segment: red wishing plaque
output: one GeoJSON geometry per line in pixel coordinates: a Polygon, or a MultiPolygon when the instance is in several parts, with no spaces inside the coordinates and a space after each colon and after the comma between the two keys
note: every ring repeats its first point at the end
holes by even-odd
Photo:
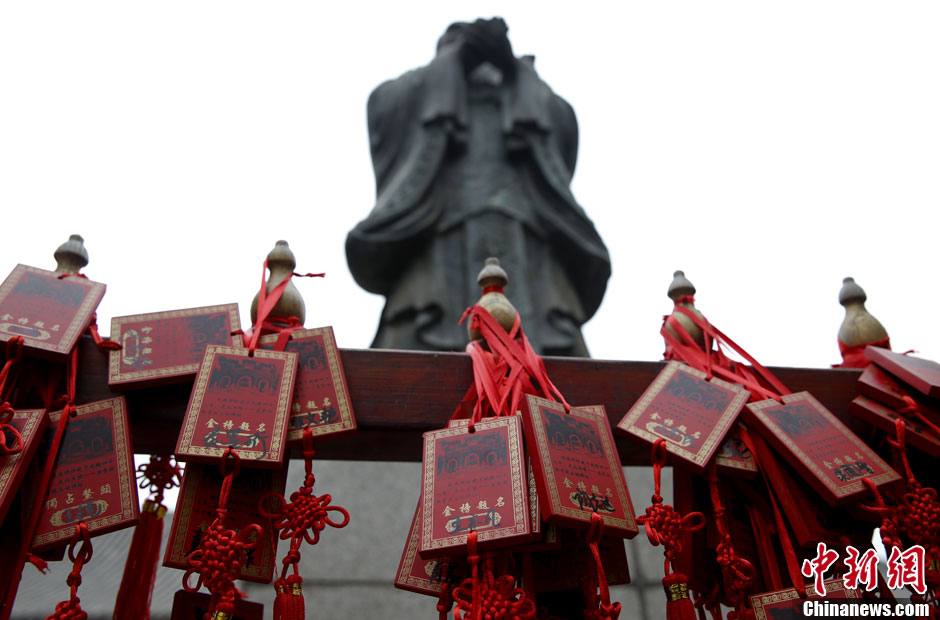
{"type": "MultiPolygon", "coordinates": [[[[320,328],[294,331],[284,350],[298,354],[298,364],[287,441],[302,439],[304,429],[310,428],[315,438],[337,437],[355,432],[356,424],[338,349],[336,345],[332,327],[320,328]]],[[[279,336],[273,334],[260,339],[261,347],[271,349],[279,336]]]]}
{"type": "Polygon", "coordinates": [[[663,370],[616,427],[625,435],[637,437],[651,444],[661,438],[666,440],[667,450],[689,464],[698,472],[703,472],[750,396],[749,392],[739,386],[714,378],[707,380],[705,374],[679,362],[671,361],[663,370]]]}
{"type": "Polygon", "coordinates": [[[607,416],[602,406],[573,407],[566,413],[562,404],[528,394],[522,414],[528,448],[534,469],[541,509],[545,520],[559,525],[583,528],[590,525],[594,511],[603,517],[606,534],[630,538],[638,533],[633,509],[607,416]]]}
{"type": "Polygon", "coordinates": [[[176,450],[177,460],[209,462],[220,459],[228,447],[236,450],[245,466],[279,467],[284,455],[288,416],[297,363],[296,353],[256,350],[251,358],[247,349],[209,345],[206,349],[189,402],[176,450]]]}
{"type": "Polygon", "coordinates": [[[197,373],[207,345],[236,346],[241,344],[241,336],[232,336],[240,327],[237,303],[197,308],[118,317],[111,320],[111,338],[122,345],[120,350],[111,351],[109,361],[109,385],[124,387],[143,387],[182,381],[193,377],[197,373]]]}
{"type": "MultiPolygon", "coordinates": [[[[595,562],[589,547],[577,531],[561,529],[561,549],[531,553],[532,578],[536,593],[581,589],[582,576],[593,574],[595,570],[595,562]]],[[[609,586],[630,584],[630,572],[622,538],[603,536],[598,544],[598,548],[609,586]]]]}
{"type": "Polygon", "coordinates": [[[940,412],[937,408],[936,402],[918,392],[875,364],[869,364],[862,373],[856,385],[858,392],[894,409],[902,409],[908,406],[903,397],[907,396],[914,400],[918,408],[924,416],[940,424],[940,412]]]}
{"type": "Polygon", "coordinates": [[[851,402],[848,409],[851,414],[886,432],[892,439],[896,438],[896,431],[895,420],[901,418],[905,423],[905,439],[906,443],[933,456],[940,456],[940,437],[920,421],[914,418],[900,414],[893,410],[865,396],[858,396],[851,402]]]}
{"type": "Polygon", "coordinates": [[[940,365],[933,361],[908,355],[899,354],[883,348],[868,346],[865,350],[866,356],[876,364],[928,396],[935,397],[940,397],[940,365]]]}
{"type": "MultiPolygon", "coordinates": [[[[92,537],[136,524],[139,512],[138,495],[130,434],[124,396],[77,407],[76,413],[67,424],[46,493],[32,545],[34,551],[65,543],[74,535],[76,522],[84,520],[92,537]]],[[[49,413],[49,426],[45,434],[51,435],[64,412],[49,413]]]]}
{"type": "Polygon", "coordinates": [[[465,554],[468,532],[477,531],[479,548],[485,549],[529,541],[532,535],[527,496],[521,423],[518,415],[486,419],[476,424],[472,434],[466,426],[457,426],[424,433],[424,443],[421,535],[419,543],[419,553],[423,558],[465,554]]]}
{"type": "Polygon", "coordinates": [[[68,355],[91,320],[94,311],[105,294],[106,285],[78,277],[66,277],[59,279],[60,274],[19,264],[0,286],[0,342],[5,342],[17,336],[23,336],[25,349],[41,357],[60,359],[68,355]]]}
{"type": "Polygon", "coordinates": [[[868,477],[878,486],[900,480],[900,476],[807,391],[782,396],[783,403],[770,399],[748,404],[746,410],[753,419],[753,425],[830,505],[836,505],[868,492],[861,479],[868,477]]]}
{"type": "MultiPolygon", "coordinates": [[[[39,445],[42,434],[46,427],[48,419],[43,409],[37,410],[22,410],[14,413],[9,423],[18,431],[22,439],[23,447],[19,453],[7,456],[0,456],[0,523],[2,523],[39,445]]],[[[14,437],[9,433],[6,438],[6,446],[14,446],[14,437]]]]}
{"type": "MultiPolygon", "coordinates": [[[[261,538],[254,548],[247,552],[248,561],[241,566],[238,578],[261,583],[270,583],[274,572],[274,534],[269,520],[261,517],[258,510],[259,500],[268,491],[283,494],[286,483],[286,471],[242,468],[233,479],[230,494],[227,501],[227,513],[224,526],[237,532],[251,524],[259,524],[262,529],[261,538]]],[[[217,465],[188,464],[185,470],[173,519],[163,563],[167,567],[185,570],[189,568],[187,556],[198,548],[206,531],[215,518],[223,477],[217,465]]]]}
{"type": "Polygon", "coordinates": [[[860,599],[859,591],[846,588],[841,578],[824,581],[827,596],[823,597],[817,594],[814,585],[806,584],[807,599],[801,599],[795,588],[791,588],[755,595],[749,597],[755,620],[785,620],[809,617],[816,615],[828,615],[821,613],[803,614],[804,604],[812,605],[814,601],[824,601],[855,599],[860,599]]]}
{"type": "MultiPolygon", "coordinates": [[[[178,590],[174,596],[171,620],[203,620],[209,612],[211,601],[211,595],[201,592],[189,592],[185,590],[178,590]]],[[[224,617],[229,620],[263,620],[264,604],[243,600],[235,602],[234,615],[224,617]]]]}
{"type": "MultiPolygon", "coordinates": [[[[546,543],[551,546],[557,545],[557,534],[553,533],[546,536],[544,531],[540,510],[534,471],[531,460],[526,453],[525,457],[526,471],[526,486],[528,494],[528,500],[529,514],[533,544],[537,546],[541,543],[546,543]]],[[[469,424],[469,419],[458,419],[454,420],[449,420],[447,424],[447,428],[460,427],[467,427],[469,424]]]]}
{"type": "Polygon", "coordinates": [[[751,478],[755,477],[757,473],[757,468],[750,451],[739,436],[738,426],[734,426],[719,447],[714,457],[719,475],[727,475],[736,477],[751,478]]]}
{"type": "Polygon", "coordinates": [[[403,551],[394,585],[397,588],[431,596],[438,597],[445,582],[457,585],[472,574],[464,557],[423,559],[418,555],[419,535],[419,526],[421,522],[421,502],[420,498],[409,532],[406,546],[403,551]]]}

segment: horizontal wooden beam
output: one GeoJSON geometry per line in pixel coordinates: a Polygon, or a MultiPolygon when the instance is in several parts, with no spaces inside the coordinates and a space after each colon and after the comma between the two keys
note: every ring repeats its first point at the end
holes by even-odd
{"type": "MultiPolygon", "coordinates": [[[[471,363],[467,354],[404,351],[340,349],[358,427],[356,435],[320,442],[317,447],[318,458],[375,461],[420,461],[422,432],[443,427],[472,381],[471,363]]],[[[119,392],[109,389],[107,378],[107,355],[98,351],[87,335],[79,345],[78,403],[84,403],[109,398],[118,393],[125,393],[131,418],[135,453],[168,453],[173,452],[193,383],[119,392]]],[[[612,425],[617,423],[663,368],[664,362],[611,361],[588,359],[546,357],[546,368],[552,380],[572,404],[604,404],[612,425]]],[[[856,394],[857,370],[825,369],[772,368],[772,372],[793,391],[808,390],[834,413],[852,426],[858,424],[847,415],[847,405],[856,394]]],[[[623,465],[649,465],[648,447],[618,438],[617,442],[623,465]]]]}

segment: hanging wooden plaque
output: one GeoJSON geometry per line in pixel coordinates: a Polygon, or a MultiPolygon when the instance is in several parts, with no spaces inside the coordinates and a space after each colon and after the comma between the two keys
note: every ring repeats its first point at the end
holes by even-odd
{"type": "MultiPolygon", "coordinates": [[[[31,549],[37,551],[65,543],[75,534],[75,525],[80,521],[85,521],[91,537],[137,524],[139,506],[132,447],[125,400],[122,396],[107,400],[80,406],[66,427],[44,499],[31,549]]],[[[53,434],[63,411],[50,413],[46,436],[53,434]]],[[[41,456],[41,461],[49,456],[41,456]]]]}
{"type": "Polygon", "coordinates": [[[865,396],[857,396],[849,405],[848,411],[857,417],[882,430],[891,438],[896,438],[896,431],[895,420],[902,419],[905,423],[905,442],[915,448],[934,456],[940,456],[940,436],[923,424],[920,420],[908,415],[903,415],[865,396]]]}
{"type": "MultiPolygon", "coordinates": [[[[545,529],[541,516],[534,471],[531,460],[527,454],[525,454],[526,474],[526,485],[528,496],[528,502],[529,514],[533,544],[544,542],[551,546],[557,544],[557,534],[550,534],[548,538],[544,537],[545,529]]],[[[447,428],[460,427],[467,427],[469,424],[469,419],[458,419],[454,420],[449,420],[447,424],[447,428]]]]}
{"type": "Polygon", "coordinates": [[[790,588],[749,596],[754,620],[777,620],[781,618],[804,618],[804,604],[808,602],[856,599],[860,598],[858,591],[846,588],[841,578],[825,581],[826,597],[817,595],[814,585],[806,584],[808,599],[801,599],[795,588],[790,588]]]}
{"type": "MultiPolygon", "coordinates": [[[[305,429],[310,427],[315,439],[334,438],[356,432],[356,424],[338,348],[335,343],[332,327],[322,327],[314,329],[294,330],[284,350],[298,354],[298,365],[287,437],[288,441],[300,441],[305,429]]],[[[280,336],[273,334],[260,338],[261,347],[271,350],[280,336]]]]}
{"type": "Polygon", "coordinates": [[[866,356],[876,364],[923,393],[931,397],[940,397],[940,364],[930,360],[909,355],[903,355],[883,348],[868,346],[865,350],[866,356]]]}
{"type": "Polygon", "coordinates": [[[191,396],[176,449],[177,459],[181,461],[217,462],[229,447],[237,451],[244,466],[278,468],[283,460],[289,408],[297,364],[297,353],[256,350],[251,358],[248,349],[210,345],[206,349],[191,396]]]}
{"type": "MultiPolygon", "coordinates": [[[[532,572],[535,591],[539,593],[572,590],[578,590],[581,586],[582,576],[593,574],[595,570],[594,560],[590,549],[578,531],[560,528],[562,543],[560,549],[531,553],[532,572]]],[[[618,537],[603,536],[598,544],[598,548],[609,586],[630,584],[630,573],[623,540],[618,537]]]]}
{"type": "Polygon", "coordinates": [[[111,320],[111,338],[121,344],[121,349],[109,352],[109,385],[125,388],[161,385],[191,379],[196,375],[207,345],[238,346],[242,344],[241,336],[232,334],[240,329],[238,304],[220,305],[118,317],[111,320]]]}
{"type": "Polygon", "coordinates": [[[750,479],[754,478],[757,473],[757,466],[750,451],[740,437],[739,433],[740,421],[730,431],[714,456],[719,475],[725,475],[750,479]]]}
{"type": "Polygon", "coordinates": [[[81,277],[73,276],[60,278],[60,274],[19,264],[0,286],[0,342],[6,342],[17,336],[23,337],[25,350],[36,356],[61,361],[69,354],[88,325],[105,292],[106,286],[81,277]]]}
{"type": "Polygon", "coordinates": [[[458,585],[467,577],[471,576],[470,569],[465,557],[423,559],[418,555],[419,531],[421,520],[421,499],[418,505],[410,528],[406,545],[403,551],[394,585],[397,588],[431,596],[438,597],[445,582],[458,585]]]}
{"type": "MultiPolygon", "coordinates": [[[[178,590],[174,595],[171,620],[203,620],[209,612],[211,601],[211,595],[203,592],[189,592],[185,590],[178,590]]],[[[237,600],[235,604],[234,614],[230,616],[225,616],[226,620],[263,620],[264,604],[245,600],[237,600]]]]}
{"type": "MultiPolygon", "coordinates": [[[[227,503],[227,513],[224,526],[237,532],[254,522],[262,527],[261,538],[253,549],[248,552],[248,561],[240,567],[239,579],[268,584],[274,575],[274,536],[270,520],[260,517],[258,509],[260,498],[269,491],[283,495],[286,483],[286,470],[242,468],[233,480],[227,503]]],[[[163,566],[185,570],[189,568],[187,556],[199,547],[202,537],[215,518],[223,479],[218,465],[188,464],[185,469],[163,562],[163,566]]]]}
{"type": "MultiPolygon", "coordinates": [[[[21,410],[14,413],[9,423],[18,431],[22,439],[23,446],[20,452],[6,456],[0,456],[0,523],[3,523],[5,517],[39,445],[42,434],[46,427],[48,419],[44,409],[36,410],[21,410]]],[[[12,446],[14,441],[13,437],[8,435],[6,439],[6,446],[12,446]]]]}
{"type": "Polygon", "coordinates": [[[920,412],[927,418],[940,426],[940,403],[923,395],[875,364],[870,364],[862,373],[856,385],[858,392],[893,409],[903,409],[908,407],[908,403],[903,399],[907,396],[914,400],[920,412]]]}
{"type": "Polygon", "coordinates": [[[530,541],[532,533],[528,507],[521,423],[518,415],[486,419],[476,424],[472,434],[467,427],[459,426],[426,432],[424,437],[422,521],[419,554],[425,558],[465,554],[468,533],[476,530],[481,550],[530,541]]]}
{"type": "Polygon", "coordinates": [[[755,428],[804,478],[830,505],[837,505],[869,492],[861,480],[867,477],[879,486],[900,480],[900,476],[807,391],[782,396],[782,403],[772,399],[747,404],[748,424],[755,428]]]}
{"type": "Polygon", "coordinates": [[[702,473],[732,426],[750,396],[749,392],[740,386],[715,378],[707,380],[705,374],[680,362],[671,361],[663,370],[617,426],[622,435],[637,437],[651,445],[661,438],[666,440],[666,448],[671,453],[698,472],[702,473]]]}
{"type": "Polygon", "coordinates": [[[565,527],[587,528],[591,522],[593,512],[602,515],[607,535],[633,538],[638,532],[633,508],[607,416],[602,405],[573,407],[566,413],[562,404],[533,395],[527,395],[522,415],[530,457],[533,464],[543,518],[548,521],[565,527]]]}

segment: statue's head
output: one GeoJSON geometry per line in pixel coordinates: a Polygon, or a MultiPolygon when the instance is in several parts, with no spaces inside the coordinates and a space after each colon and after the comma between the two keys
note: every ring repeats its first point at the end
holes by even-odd
{"type": "Polygon", "coordinates": [[[449,25],[445,32],[439,39],[437,43],[437,51],[440,52],[444,47],[465,41],[468,36],[480,35],[494,44],[508,44],[508,27],[502,17],[495,17],[488,19],[478,19],[473,22],[455,22],[449,25]]]}

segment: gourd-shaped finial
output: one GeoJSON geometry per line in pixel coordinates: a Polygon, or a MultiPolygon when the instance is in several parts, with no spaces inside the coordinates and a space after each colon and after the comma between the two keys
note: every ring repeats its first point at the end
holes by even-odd
{"type": "Polygon", "coordinates": [[[838,339],[843,346],[852,347],[881,342],[888,338],[887,332],[880,322],[866,310],[865,305],[867,297],[863,289],[856,283],[852,277],[845,277],[839,295],[839,303],[845,307],[845,316],[838,332],[838,339]]]}
{"type": "MultiPolygon", "coordinates": [[[[272,251],[267,256],[267,265],[270,273],[267,282],[266,290],[269,295],[276,286],[292,273],[296,265],[296,259],[287,242],[283,240],[279,240],[272,251]]],[[[269,315],[268,319],[296,317],[303,324],[305,317],[305,304],[299,291],[291,280],[286,286],[279,300],[269,315]]],[[[250,312],[252,323],[256,323],[259,297],[256,293],[251,305],[250,312]]]]}
{"type": "MultiPolygon", "coordinates": [[[[678,270],[674,272],[674,277],[668,289],[667,294],[673,301],[675,305],[684,307],[703,320],[703,316],[694,306],[694,295],[696,291],[695,287],[685,276],[684,271],[678,270]]],[[[674,311],[671,316],[687,331],[697,344],[704,347],[704,332],[690,318],[683,313],[674,311]]],[[[665,329],[682,343],[682,339],[666,321],[665,329]]]]}
{"type": "Polygon", "coordinates": [[[68,241],[60,245],[54,253],[54,257],[57,262],[55,273],[77,273],[88,264],[89,260],[88,254],[83,244],[83,238],[77,234],[71,234],[68,241]]]}
{"type": "MultiPolygon", "coordinates": [[[[503,290],[508,282],[508,275],[500,265],[498,258],[491,257],[486,259],[484,268],[480,272],[477,280],[484,293],[476,304],[486,309],[507,332],[512,328],[518,312],[505,295],[503,290]]],[[[468,328],[468,334],[471,341],[481,338],[479,330],[472,328],[472,321],[468,328]]]]}

